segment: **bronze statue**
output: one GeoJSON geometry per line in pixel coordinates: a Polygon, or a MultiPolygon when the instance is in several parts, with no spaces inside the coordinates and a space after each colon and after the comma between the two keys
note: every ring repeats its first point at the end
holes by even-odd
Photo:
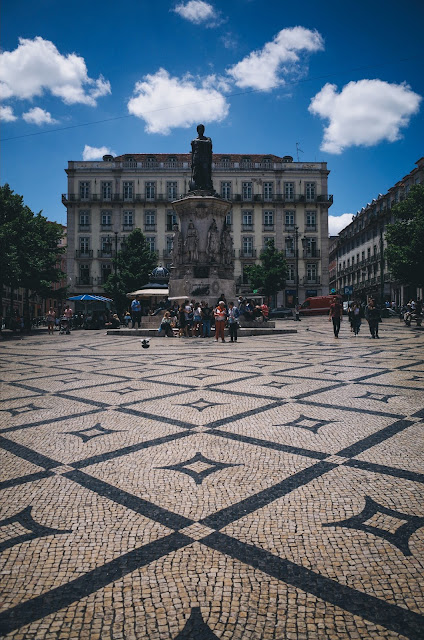
{"type": "Polygon", "coordinates": [[[233,240],[230,233],[228,228],[225,224],[222,232],[221,239],[221,253],[223,260],[224,265],[231,265],[233,261],[233,240]]]}
{"type": "Polygon", "coordinates": [[[176,223],[173,226],[174,236],[173,234],[172,257],[174,267],[175,265],[181,264],[182,260],[183,248],[183,240],[181,231],[179,229],[176,223]]]}
{"type": "Polygon", "coordinates": [[[205,127],[202,123],[197,126],[198,137],[191,141],[192,152],[191,156],[192,176],[190,187],[191,191],[200,190],[214,192],[211,175],[212,171],[212,139],[204,136],[205,127]]]}

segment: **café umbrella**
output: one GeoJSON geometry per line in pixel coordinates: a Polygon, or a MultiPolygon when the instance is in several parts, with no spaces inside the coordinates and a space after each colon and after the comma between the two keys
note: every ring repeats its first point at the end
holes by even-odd
{"type": "Polygon", "coordinates": [[[103,296],[91,294],[81,294],[67,298],[68,300],[76,302],[84,302],[84,314],[87,314],[88,310],[88,303],[92,302],[95,303],[111,303],[114,301],[111,299],[103,296]]]}

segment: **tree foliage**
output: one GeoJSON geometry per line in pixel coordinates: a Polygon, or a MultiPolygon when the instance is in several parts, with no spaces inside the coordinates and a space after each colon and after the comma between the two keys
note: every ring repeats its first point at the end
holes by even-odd
{"type": "Polygon", "coordinates": [[[19,287],[44,295],[48,291],[51,295],[51,285],[61,280],[64,276],[57,264],[59,257],[66,249],[58,246],[63,234],[63,228],[59,224],[49,221],[40,213],[34,214],[29,207],[24,204],[23,197],[14,193],[7,184],[0,186],[0,287],[7,285],[15,289],[19,287]]]}
{"type": "Polygon", "coordinates": [[[244,269],[246,273],[252,288],[260,290],[265,296],[270,297],[276,294],[284,288],[287,275],[287,264],[283,252],[276,249],[273,241],[269,241],[265,250],[260,255],[261,264],[252,265],[244,269]]]}
{"type": "Polygon", "coordinates": [[[127,293],[138,289],[149,281],[149,275],[157,263],[156,255],[150,251],[143,233],[140,229],[136,229],[127,237],[125,245],[118,253],[113,262],[116,273],[110,274],[104,286],[105,292],[109,294],[114,300],[114,301],[119,314],[127,307],[128,303],[127,293]]]}
{"type": "Polygon", "coordinates": [[[392,210],[395,217],[395,222],[387,226],[386,238],[387,244],[386,255],[389,268],[394,278],[405,284],[420,287],[424,286],[424,185],[420,184],[412,187],[406,199],[394,206],[392,210]]]}

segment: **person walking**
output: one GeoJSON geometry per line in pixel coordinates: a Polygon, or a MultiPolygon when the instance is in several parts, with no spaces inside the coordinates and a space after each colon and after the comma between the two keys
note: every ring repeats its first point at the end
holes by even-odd
{"type": "Polygon", "coordinates": [[[225,342],[224,333],[227,316],[227,314],[225,306],[225,302],[221,300],[218,305],[215,309],[214,313],[215,321],[215,340],[218,341],[220,337],[222,342],[225,342]]]}
{"type": "Polygon", "coordinates": [[[237,342],[238,319],[240,315],[238,308],[234,304],[233,302],[229,302],[228,309],[228,319],[230,338],[230,342],[237,342]]]}
{"type": "Polygon", "coordinates": [[[301,308],[299,303],[298,302],[295,306],[295,321],[301,321],[300,316],[300,308],[301,308]]]}
{"type": "Polygon", "coordinates": [[[211,335],[211,323],[213,315],[213,309],[206,302],[202,301],[201,306],[202,328],[202,338],[209,338],[211,335]]]}
{"type": "Polygon", "coordinates": [[[47,314],[46,318],[47,322],[48,334],[52,334],[53,336],[55,323],[56,314],[53,308],[50,308],[47,314]]]}
{"type": "Polygon", "coordinates": [[[359,333],[360,327],[361,326],[360,307],[357,303],[354,303],[352,308],[351,306],[351,326],[354,334],[356,337],[359,333]]]}
{"type": "Polygon", "coordinates": [[[141,314],[142,312],[140,299],[137,295],[136,298],[132,301],[131,305],[132,327],[133,329],[137,323],[138,327],[136,328],[140,328],[141,324],[141,314]]]}
{"type": "Polygon", "coordinates": [[[365,315],[369,325],[370,335],[371,333],[372,338],[379,338],[378,332],[379,328],[379,322],[381,322],[381,315],[379,310],[375,306],[375,302],[373,299],[369,299],[368,305],[365,311],[365,315]]]}
{"type": "Polygon", "coordinates": [[[333,298],[333,300],[330,306],[329,317],[329,322],[332,321],[333,325],[333,329],[335,338],[339,338],[338,337],[340,329],[340,325],[342,318],[343,309],[342,305],[337,298],[333,298]]]}

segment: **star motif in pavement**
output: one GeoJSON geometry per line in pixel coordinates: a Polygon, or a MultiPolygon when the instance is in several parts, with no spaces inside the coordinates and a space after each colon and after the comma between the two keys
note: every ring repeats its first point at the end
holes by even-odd
{"type": "Polygon", "coordinates": [[[317,431],[323,426],[334,422],[336,421],[330,420],[320,420],[313,418],[308,417],[302,414],[296,420],[284,424],[272,425],[279,427],[291,427],[289,426],[305,429],[311,431],[315,434],[319,432],[317,431]]]}
{"type": "Polygon", "coordinates": [[[15,417],[27,412],[44,409],[43,408],[35,405],[36,404],[30,403],[28,405],[24,405],[24,406],[13,409],[0,409],[0,411],[4,412],[6,411],[10,413],[13,417],[15,417]]]}
{"type": "Polygon", "coordinates": [[[381,402],[388,403],[389,399],[394,397],[398,397],[398,395],[396,394],[387,395],[375,392],[367,391],[364,395],[356,397],[359,398],[365,398],[381,402]]]}
{"type": "Polygon", "coordinates": [[[265,383],[261,386],[269,386],[275,388],[280,389],[286,386],[289,386],[290,383],[284,383],[276,381],[270,381],[272,382],[265,383]]]}
{"type": "Polygon", "coordinates": [[[100,436],[107,435],[113,433],[121,432],[123,430],[113,430],[106,428],[102,427],[100,423],[93,426],[88,428],[75,431],[65,432],[65,433],[77,436],[82,439],[84,443],[92,439],[100,436]]]}
{"type": "Polygon", "coordinates": [[[229,463],[223,463],[211,460],[205,457],[199,452],[197,452],[194,457],[186,461],[174,465],[164,466],[155,468],[162,469],[167,469],[172,470],[186,474],[193,478],[196,484],[201,484],[206,477],[225,468],[236,466],[241,466],[241,464],[229,463]]]}
{"type": "Polygon", "coordinates": [[[196,409],[200,412],[208,408],[226,404],[228,404],[229,403],[210,402],[202,398],[201,398],[196,401],[191,403],[181,404],[178,406],[191,407],[195,409],[196,409]]]}
{"type": "Polygon", "coordinates": [[[201,374],[194,375],[190,377],[195,378],[199,380],[202,380],[206,378],[211,377],[207,374],[203,374],[199,373],[201,374]]]}
{"type": "Polygon", "coordinates": [[[418,529],[424,526],[424,517],[415,516],[403,513],[380,505],[368,496],[365,496],[365,506],[361,513],[342,521],[322,524],[326,527],[336,526],[350,528],[363,531],[374,535],[384,539],[396,547],[406,556],[412,555],[409,545],[409,539],[418,529]]]}
{"type": "Polygon", "coordinates": [[[128,386],[126,387],[124,387],[119,390],[114,390],[116,389],[109,391],[120,395],[125,395],[125,394],[134,392],[139,391],[143,391],[144,389],[135,388],[128,386]]]}
{"type": "Polygon", "coordinates": [[[13,516],[4,519],[0,521],[0,528],[9,526],[15,523],[21,526],[21,528],[16,528],[17,535],[9,538],[0,543],[0,554],[6,549],[21,543],[43,537],[58,534],[72,533],[72,530],[62,530],[44,526],[36,522],[31,515],[32,506],[28,506],[21,511],[13,516]]]}

